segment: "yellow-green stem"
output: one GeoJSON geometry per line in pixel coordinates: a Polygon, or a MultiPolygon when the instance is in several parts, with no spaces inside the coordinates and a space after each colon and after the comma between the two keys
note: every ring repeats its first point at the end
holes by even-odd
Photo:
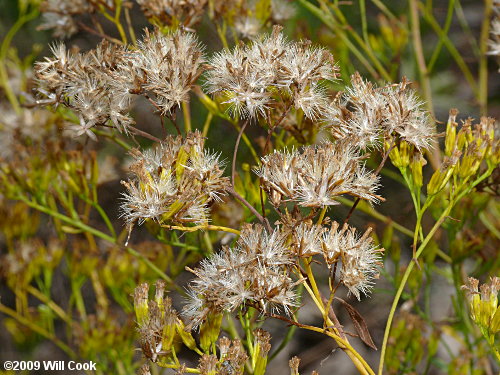
{"type": "MultiPolygon", "coordinates": [[[[374,375],[374,372],[362,357],[350,344],[346,339],[342,339],[339,335],[338,329],[328,316],[328,313],[325,314],[325,310],[320,293],[317,287],[313,273],[307,261],[305,261],[306,272],[308,276],[308,279],[311,284],[312,288],[306,283],[303,284],[324,318],[326,316],[325,322],[327,325],[327,329],[321,329],[314,327],[317,332],[323,333],[333,338],[345,352],[348,355],[355,366],[361,374],[365,374],[374,375]],[[334,332],[327,331],[332,328],[334,332]]],[[[301,325],[300,327],[305,328],[301,325]]]]}
{"type": "Polygon", "coordinates": [[[184,121],[185,132],[188,133],[192,131],[190,108],[190,107],[188,102],[182,102],[181,106],[182,106],[183,115],[184,121]]]}
{"type": "Polygon", "coordinates": [[[31,320],[20,315],[15,311],[0,303],[0,312],[10,316],[20,323],[33,331],[50,340],[57,346],[72,358],[77,358],[76,353],[72,349],[59,339],[42,328],[33,322],[31,320]]]}
{"type": "Polygon", "coordinates": [[[488,83],[488,78],[487,55],[489,31],[493,6],[493,0],[485,0],[485,6],[481,30],[479,45],[480,50],[479,63],[479,97],[478,99],[482,116],[487,116],[488,83]]]}
{"type": "Polygon", "coordinates": [[[232,228],[222,226],[212,225],[201,225],[190,227],[171,225],[160,225],[163,227],[169,229],[179,230],[187,232],[192,232],[200,230],[222,231],[235,234],[240,235],[240,231],[232,228]]]}

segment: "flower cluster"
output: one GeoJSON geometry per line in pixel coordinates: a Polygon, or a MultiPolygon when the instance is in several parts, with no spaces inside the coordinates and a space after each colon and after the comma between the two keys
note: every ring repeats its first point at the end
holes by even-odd
{"type": "Polygon", "coordinates": [[[166,36],[157,32],[152,35],[147,33],[135,51],[124,46],[113,45],[104,41],[93,50],[86,53],[70,53],[62,43],[52,48],[54,56],[36,64],[35,70],[39,83],[38,91],[49,99],[39,101],[39,104],[60,103],[72,109],[78,114],[80,124],[73,127],[78,135],[85,134],[95,139],[95,134],[90,130],[97,125],[104,125],[109,121],[120,131],[127,131],[135,122],[128,113],[130,109],[134,95],[152,96],[152,100],[157,108],[165,115],[182,102],[189,100],[189,90],[201,72],[200,66],[203,61],[202,52],[193,34],[179,32],[166,36]]]}
{"type": "Polygon", "coordinates": [[[229,182],[228,178],[222,176],[223,172],[217,155],[204,150],[204,140],[199,132],[188,134],[186,138],[170,136],[156,148],[142,152],[136,150],[132,153],[136,161],[130,168],[136,179],[121,183],[127,188],[127,192],[123,193],[123,202],[121,207],[122,215],[130,225],[138,221],[141,225],[146,219],[151,219],[161,223],[169,222],[180,223],[205,223],[208,219],[208,207],[211,202],[218,199],[224,194],[229,182]]]}
{"type": "Polygon", "coordinates": [[[191,349],[196,348],[196,344],[192,335],[184,330],[185,326],[173,308],[171,299],[165,295],[165,283],[162,281],[157,281],[155,285],[155,296],[153,300],[149,300],[149,285],[146,283],[141,284],[135,289],[134,296],[134,308],[136,316],[140,340],[141,349],[146,358],[154,362],[163,362],[167,358],[174,355],[174,339],[181,339],[184,344],[191,349]]]}
{"type": "Polygon", "coordinates": [[[301,109],[308,118],[317,118],[327,104],[326,93],[320,81],[327,80],[332,80],[336,78],[336,68],[331,54],[326,49],[318,47],[311,47],[308,42],[288,42],[280,31],[280,27],[275,27],[271,35],[245,46],[237,47],[231,51],[224,51],[217,54],[210,60],[210,69],[207,74],[207,88],[210,93],[219,96],[223,104],[229,105],[229,109],[233,114],[245,117],[252,117],[265,116],[268,109],[277,101],[290,101],[296,109],[301,109]]]}
{"type": "Polygon", "coordinates": [[[330,228],[313,224],[309,221],[303,221],[298,224],[292,221],[284,222],[281,231],[288,235],[289,250],[295,258],[307,258],[318,255],[323,257],[328,268],[332,270],[334,263],[340,272],[338,278],[359,301],[361,293],[368,295],[375,279],[378,275],[378,268],[381,264],[381,254],[385,250],[374,245],[371,236],[372,228],[367,229],[363,235],[356,234],[356,229],[346,224],[341,228],[337,222],[333,222],[330,228]]]}
{"type": "Polygon", "coordinates": [[[260,225],[244,227],[236,246],[232,248],[225,247],[220,253],[214,255],[210,258],[202,260],[200,267],[192,271],[197,276],[191,283],[189,292],[190,298],[184,310],[184,315],[191,320],[194,327],[202,323],[209,314],[231,312],[242,306],[248,305],[257,307],[265,311],[283,310],[288,313],[292,307],[296,306],[296,296],[293,290],[295,284],[289,276],[287,270],[288,266],[293,262],[285,246],[283,235],[277,230],[270,234],[260,225]]]}
{"type": "MultiPolygon", "coordinates": [[[[53,36],[57,38],[68,38],[78,31],[78,27],[77,22],[74,17],[78,15],[93,13],[96,11],[96,2],[85,0],[46,0],[41,5],[41,12],[43,13],[44,23],[38,27],[41,30],[53,29],[53,36]]],[[[112,1],[101,0],[102,3],[107,3],[108,6],[112,6],[112,1]]]]}
{"type": "Polygon", "coordinates": [[[357,234],[355,228],[345,224],[340,230],[338,222],[333,222],[330,229],[325,231],[322,238],[322,252],[328,266],[332,268],[332,264],[341,262],[340,280],[359,301],[361,292],[367,295],[374,283],[373,280],[378,277],[378,272],[377,268],[381,265],[381,254],[384,250],[375,246],[370,235],[373,228],[367,229],[363,235],[357,234]]]}
{"type": "Polygon", "coordinates": [[[186,27],[192,27],[200,21],[204,13],[208,0],[136,0],[145,16],[154,24],[159,23],[169,25],[176,25],[180,24],[186,27]]]}
{"type": "Polygon", "coordinates": [[[378,177],[366,170],[361,163],[362,158],[357,147],[350,142],[338,141],[336,143],[326,142],[316,146],[306,146],[302,152],[296,151],[277,151],[262,158],[262,166],[255,171],[260,177],[271,202],[277,208],[284,200],[299,202],[302,206],[311,207],[321,207],[338,204],[336,197],[346,194],[370,201],[375,203],[380,197],[374,193],[378,186],[378,177]]]}
{"type": "Polygon", "coordinates": [[[428,113],[424,108],[424,104],[418,97],[415,91],[409,87],[408,81],[403,80],[400,84],[377,88],[371,83],[363,80],[359,74],[351,76],[351,86],[346,88],[345,92],[337,97],[325,113],[324,118],[325,123],[332,128],[333,135],[337,138],[350,137],[362,148],[379,145],[383,139],[395,135],[413,145],[420,150],[429,148],[432,140],[436,135],[428,113]]]}

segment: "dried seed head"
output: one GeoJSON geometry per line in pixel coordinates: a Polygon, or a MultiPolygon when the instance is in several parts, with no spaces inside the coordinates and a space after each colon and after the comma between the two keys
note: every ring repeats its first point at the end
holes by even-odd
{"type": "Polygon", "coordinates": [[[145,16],[151,19],[152,23],[159,22],[166,25],[174,26],[181,25],[187,28],[193,26],[199,22],[204,13],[208,0],[136,0],[145,16]]]}
{"type": "Polygon", "coordinates": [[[388,138],[395,135],[415,146],[419,151],[430,148],[435,132],[428,113],[424,108],[424,104],[418,97],[415,91],[409,87],[409,83],[404,79],[399,85],[390,85],[386,87],[378,88],[371,83],[363,80],[357,72],[351,78],[351,85],[340,95],[336,99],[324,113],[323,120],[326,126],[331,127],[334,137],[339,138],[350,137],[360,148],[379,147],[383,138],[388,138]]]}
{"type": "Polygon", "coordinates": [[[296,9],[292,1],[282,0],[272,0],[271,3],[272,19],[277,23],[282,23],[287,20],[293,17],[296,13],[296,9]]]}
{"type": "Polygon", "coordinates": [[[207,74],[207,87],[209,92],[219,96],[223,104],[229,104],[229,111],[244,117],[252,117],[265,116],[267,109],[276,102],[290,97],[296,109],[302,109],[307,117],[316,118],[326,104],[326,94],[319,83],[324,80],[332,80],[336,78],[336,68],[331,54],[326,49],[310,47],[307,42],[288,42],[280,31],[281,27],[275,27],[272,34],[245,46],[237,47],[232,51],[224,51],[216,55],[210,62],[210,69],[207,74]]]}
{"type": "Polygon", "coordinates": [[[491,37],[488,41],[488,46],[489,48],[487,54],[496,56],[500,56],[500,15],[496,14],[498,15],[492,20],[491,25],[490,31],[491,37]]]}
{"type": "Polygon", "coordinates": [[[130,225],[138,221],[141,225],[146,219],[151,219],[161,223],[169,222],[186,223],[205,223],[208,219],[208,206],[212,201],[220,199],[229,185],[229,179],[222,176],[223,171],[216,155],[204,150],[204,140],[199,132],[187,134],[186,139],[170,136],[153,150],[148,150],[144,152],[134,151],[135,162],[131,167],[131,171],[135,176],[135,180],[121,181],[128,191],[123,194],[122,215],[130,225]]]}
{"type": "MultiPolygon", "coordinates": [[[[35,71],[38,81],[38,91],[49,98],[53,104],[59,103],[72,109],[78,114],[79,124],[71,126],[71,130],[75,131],[76,135],[86,134],[92,138],[96,137],[90,130],[97,125],[104,125],[110,120],[118,130],[126,132],[129,126],[133,125],[134,121],[128,114],[132,101],[132,96],[129,92],[130,81],[134,80],[125,62],[127,54],[126,48],[114,45],[104,41],[95,48],[97,49],[84,53],[74,53],[68,52],[63,44],[57,44],[52,47],[54,58],[47,58],[42,62],[36,62],[35,71]]],[[[47,104],[47,100],[40,100],[39,104],[47,104]]]]}
{"type": "Polygon", "coordinates": [[[359,301],[361,292],[368,295],[374,283],[373,281],[377,276],[383,250],[373,245],[373,239],[370,237],[371,227],[361,236],[357,234],[355,228],[345,224],[340,231],[338,222],[333,222],[331,228],[323,234],[323,255],[328,266],[331,267],[333,264],[341,261],[342,265],[340,276],[340,280],[359,301]]]}
{"type": "Polygon", "coordinates": [[[144,72],[146,76],[145,82],[141,87],[154,95],[153,99],[164,114],[170,113],[175,107],[189,100],[189,93],[193,84],[201,73],[201,65],[204,60],[201,46],[198,42],[194,34],[181,31],[168,35],[164,35],[157,31],[153,34],[146,33],[142,41],[137,42],[139,50],[134,61],[134,68],[139,71],[144,72]]]}
{"type": "Polygon", "coordinates": [[[280,205],[284,196],[292,201],[297,201],[300,205],[308,207],[321,207],[338,204],[336,197],[347,194],[376,203],[381,198],[374,193],[378,186],[378,179],[374,174],[367,172],[361,162],[361,157],[356,146],[347,141],[338,141],[334,143],[326,142],[316,146],[308,146],[304,148],[302,153],[296,152],[286,152],[277,151],[262,158],[262,167],[254,171],[262,178],[265,189],[274,205],[280,205]]]}
{"type": "Polygon", "coordinates": [[[401,139],[405,140],[416,147],[419,151],[430,148],[432,140],[435,136],[435,129],[431,122],[429,114],[424,108],[424,104],[418,97],[416,92],[408,87],[408,83],[404,80],[398,86],[388,86],[384,91],[384,95],[386,102],[384,121],[384,127],[388,133],[397,133],[401,139]]]}
{"type": "Polygon", "coordinates": [[[256,38],[260,31],[262,27],[262,22],[258,19],[254,17],[250,16],[245,16],[243,17],[239,17],[235,20],[234,24],[234,28],[241,37],[248,39],[252,39],[256,38]]]}
{"type": "Polygon", "coordinates": [[[295,285],[288,275],[287,268],[292,263],[283,242],[284,238],[278,231],[268,234],[260,224],[244,228],[235,248],[225,248],[220,252],[201,262],[200,267],[192,271],[197,276],[190,284],[190,297],[184,309],[184,315],[191,320],[194,327],[202,323],[209,313],[231,312],[241,306],[248,305],[259,307],[265,311],[283,310],[288,313],[291,307],[296,306],[296,297],[293,289],[295,285]]]}
{"type": "Polygon", "coordinates": [[[302,222],[299,225],[292,229],[292,237],[293,239],[291,247],[292,254],[298,257],[310,257],[317,254],[321,253],[322,249],[322,233],[324,232],[324,228],[320,226],[309,223],[302,222]]]}
{"type": "Polygon", "coordinates": [[[95,8],[92,2],[87,0],[46,0],[41,4],[40,9],[43,15],[44,22],[37,28],[40,30],[44,30],[53,29],[53,36],[57,38],[68,38],[77,32],[78,30],[77,24],[74,17],[78,15],[91,13],[95,11],[95,8]]]}
{"type": "MultiPolygon", "coordinates": [[[[92,138],[96,138],[91,129],[98,125],[104,125],[109,121],[120,131],[127,132],[135,123],[129,113],[134,95],[148,95],[155,105],[164,114],[168,114],[181,103],[189,100],[189,91],[201,72],[201,65],[203,61],[202,50],[193,34],[180,31],[166,36],[157,31],[154,35],[147,32],[143,40],[138,42],[138,48],[134,49],[123,46],[117,46],[105,41],[87,53],[69,53],[63,44],[52,46],[54,56],[36,64],[35,71],[38,79],[39,93],[49,98],[52,104],[63,104],[78,113],[79,124],[70,126],[77,136],[85,134],[92,138]]],[[[38,104],[47,104],[48,100],[40,100],[38,104]]]]}

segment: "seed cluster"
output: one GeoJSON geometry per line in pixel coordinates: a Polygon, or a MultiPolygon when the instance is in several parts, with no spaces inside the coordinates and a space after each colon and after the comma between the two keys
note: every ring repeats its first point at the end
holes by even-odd
{"type": "Polygon", "coordinates": [[[423,102],[419,99],[415,90],[411,89],[408,82],[404,80],[399,84],[378,88],[373,84],[363,80],[359,74],[351,76],[351,85],[346,88],[345,92],[338,96],[331,105],[324,113],[323,118],[326,125],[331,127],[333,135],[337,138],[351,138],[351,142],[355,143],[361,148],[376,147],[381,144],[383,140],[395,136],[415,146],[418,150],[429,149],[433,138],[436,137],[434,127],[425,108],[423,102]]]}
{"type": "Polygon", "coordinates": [[[122,215],[130,225],[137,221],[141,224],[149,218],[159,223],[171,222],[176,223],[205,223],[208,219],[208,205],[215,200],[219,200],[229,185],[228,178],[222,176],[223,172],[218,156],[204,149],[204,140],[199,132],[188,134],[186,138],[168,136],[166,140],[153,149],[142,152],[138,150],[133,151],[135,162],[130,168],[136,179],[121,182],[127,188],[127,192],[123,193],[122,215]]]}
{"type": "Polygon", "coordinates": [[[203,61],[202,50],[192,33],[178,32],[166,36],[158,32],[151,34],[147,32],[137,49],[111,44],[105,40],[93,50],[85,53],[75,53],[68,51],[62,43],[52,47],[54,56],[36,64],[35,72],[39,82],[38,92],[46,97],[40,104],[62,104],[72,109],[79,117],[79,125],[72,125],[77,135],[85,134],[94,139],[95,135],[91,130],[96,126],[105,126],[109,120],[119,131],[128,132],[135,122],[129,113],[133,98],[139,95],[146,96],[163,115],[167,115],[177,106],[189,100],[189,91],[201,72],[201,65],[203,61]]]}
{"type": "Polygon", "coordinates": [[[280,31],[281,27],[275,27],[272,34],[259,41],[255,40],[252,44],[236,48],[231,51],[226,50],[217,54],[209,61],[210,69],[207,73],[206,84],[208,92],[221,98],[223,104],[227,104],[230,112],[234,115],[254,118],[260,116],[265,117],[269,108],[279,101],[290,101],[296,109],[301,109],[308,118],[317,118],[327,104],[327,97],[321,81],[336,79],[336,68],[331,53],[323,48],[310,46],[308,42],[289,42],[280,31]]]}
{"type": "Polygon", "coordinates": [[[285,151],[277,151],[262,158],[262,166],[254,171],[261,177],[264,188],[268,194],[271,203],[276,207],[287,201],[294,201],[305,207],[321,207],[338,204],[335,198],[346,194],[373,202],[381,198],[375,192],[378,186],[378,177],[367,171],[361,163],[362,158],[357,147],[352,143],[339,141],[335,143],[327,142],[318,145],[305,147],[301,152],[293,150],[289,152],[285,151]]]}
{"type": "Polygon", "coordinates": [[[259,307],[264,311],[273,312],[281,310],[288,312],[297,305],[296,295],[293,289],[295,284],[288,274],[287,267],[292,264],[292,259],[284,244],[285,237],[277,230],[269,234],[260,224],[243,228],[240,238],[234,248],[225,247],[221,252],[203,260],[198,268],[192,271],[197,277],[191,282],[188,301],[183,312],[185,316],[193,322],[193,326],[197,326],[203,322],[209,314],[235,311],[239,306],[252,305],[259,307]]]}

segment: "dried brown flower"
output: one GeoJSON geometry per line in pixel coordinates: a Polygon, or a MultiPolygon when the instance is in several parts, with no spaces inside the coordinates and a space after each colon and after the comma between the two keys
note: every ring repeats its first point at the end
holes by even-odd
{"type": "Polygon", "coordinates": [[[326,142],[316,146],[306,146],[302,152],[294,151],[290,152],[284,151],[277,151],[262,158],[262,166],[255,171],[262,179],[263,184],[272,204],[277,207],[285,199],[298,202],[301,206],[320,207],[339,204],[334,198],[346,194],[373,202],[381,198],[375,194],[378,184],[378,178],[373,174],[368,172],[361,163],[362,158],[356,146],[347,141],[333,143],[326,142]]]}
{"type": "Polygon", "coordinates": [[[232,312],[237,308],[248,304],[259,307],[265,311],[282,310],[289,313],[291,307],[296,306],[296,297],[293,289],[295,285],[289,276],[287,269],[292,261],[283,242],[283,236],[276,230],[272,233],[267,233],[263,227],[258,225],[244,227],[235,248],[225,248],[219,253],[201,262],[200,267],[192,271],[197,276],[191,283],[189,293],[190,297],[184,309],[184,315],[192,321],[194,326],[199,325],[209,313],[232,312]]]}
{"type": "Polygon", "coordinates": [[[170,136],[154,149],[143,152],[136,150],[133,153],[136,162],[130,167],[136,179],[121,183],[127,188],[127,192],[123,193],[122,215],[129,224],[137,222],[141,223],[148,219],[154,220],[160,223],[170,222],[179,223],[205,223],[208,219],[207,213],[210,202],[220,199],[229,184],[228,178],[222,176],[223,172],[217,154],[211,153],[204,149],[204,139],[199,132],[187,134],[186,139],[170,136]]]}

